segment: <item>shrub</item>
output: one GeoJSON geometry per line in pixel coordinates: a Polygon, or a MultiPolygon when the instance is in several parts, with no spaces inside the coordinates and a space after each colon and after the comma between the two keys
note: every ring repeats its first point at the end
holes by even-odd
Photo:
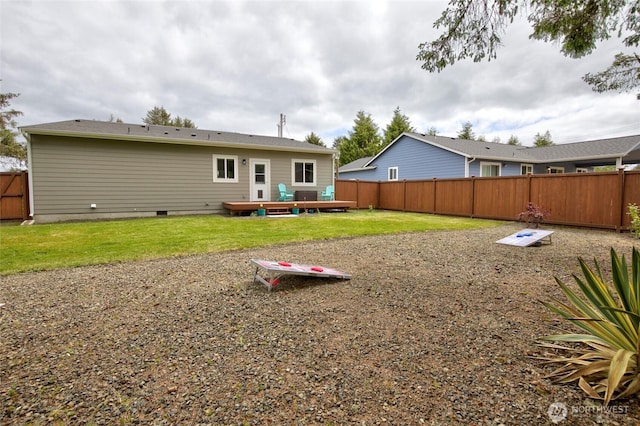
{"type": "Polygon", "coordinates": [[[583,331],[581,334],[568,333],[543,337],[540,346],[569,353],[569,356],[540,357],[549,362],[563,364],[559,368],[547,376],[560,383],[569,383],[578,380],[578,386],[591,397],[604,400],[605,407],[612,399],[627,397],[640,392],[640,350],[638,336],[640,324],[640,254],[634,246],[632,253],[632,274],[630,278],[624,255],[621,260],[615,251],[611,248],[611,257],[613,286],[608,286],[595,259],[595,269],[590,268],[582,259],[578,259],[585,279],[573,276],[580,289],[580,296],[569,288],[556,277],[556,281],[570,303],[564,303],[556,299],[554,305],[542,302],[550,309],[583,331]],[[564,342],[577,345],[565,346],[550,342],[564,342]]]}
{"type": "Polygon", "coordinates": [[[518,217],[518,221],[525,221],[529,225],[530,223],[534,223],[536,228],[538,228],[539,224],[543,222],[545,218],[551,215],[551,212],[547,209],[540,207],[532,202],[528,202],[525,211],[519,213],[518,217]]]}

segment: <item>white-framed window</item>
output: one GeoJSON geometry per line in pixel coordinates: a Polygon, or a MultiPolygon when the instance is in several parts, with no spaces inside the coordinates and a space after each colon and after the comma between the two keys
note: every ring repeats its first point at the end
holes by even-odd
{"type": "Polygon", "coordinates": [[[564,173],[565,171],[564,167],[553,166],[549,166],[546,171],[550,174],[555,174],[564,173]]]}
{"type": "Polygon", "coordinates": [[[589,172],[588,168],[577,167],[576,169],[576,173],[587,173],[589,172]]]}
{"type": "Polygon", "coordinates": [[[316,160],[294,159],[292,161],[292,181],[294,185],[299,186],[314,186],[316,183],[316,160]]]}
{"type": "Polygon", "coordinates": [[[521,175],[533,174],[533,165],[531,164],[521,164],[521,175]]]}
{"type": "Polygon", "coordinates": [[[213,181],[223,183],[238,183],[238,156],[213,155],[213,181]]]}
{"type": "Polygon", "coordinates": [[[397,166],[395,167],[389,167],[388,170],[388,181],[397,181],[398,179],[398,168],[397,166]]]}
{"type": "Polygon", "coordinates": [[[501,176],[501,163],[481,162],[480,165],[480,176],[484,177],[501,176]]]}

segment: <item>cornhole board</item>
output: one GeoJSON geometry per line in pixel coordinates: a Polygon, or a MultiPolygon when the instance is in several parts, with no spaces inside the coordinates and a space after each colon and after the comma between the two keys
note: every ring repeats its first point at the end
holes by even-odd
{"type": "Polygon", "coordinates": [[[537,243],[543,243],[551,244],[551,236],[553,231],[534,229],[524,229],[495,242],[495,243],[524,247],[530,246],[537,243]]]}
{"type": "Polygon", "coordinates": [[[287,275],[295,275],[315,277],[335,278],[344,279],[350,279],[352,275],[324,266],[291,263],[282,261],[274,261],[255,259],[251,259],[251,262],[257,267],[254,276],[254,283],[259,282],[265,285],[269,291],[274,287],[278,285],[280,278],[287,275]]]}

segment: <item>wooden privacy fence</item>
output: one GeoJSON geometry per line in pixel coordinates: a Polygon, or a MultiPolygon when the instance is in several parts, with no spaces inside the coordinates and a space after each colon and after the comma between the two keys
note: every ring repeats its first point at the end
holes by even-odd
{"type": "Polygon", "coordinates": [[[627,204],[632,203],[640,205],[640,171],[619,171],[616,172],[531,175],[508,177],[493,177],[383,182],[373,182],[353,180],[336,180],[336,199],[355,201],[358,208],[370,208],[504,220],[514,220],[530,201],[550,211],[550,216],[545,219],[546,223],[620,230],[630,228],[630,218],[627,214],[627,204]]]}
{"type": "Polygon", "coordinates": [[[28,176],[27,172],[2,172],[0,175],[0,220],[27,220],[29,217],[29,197],[28,176]]]}

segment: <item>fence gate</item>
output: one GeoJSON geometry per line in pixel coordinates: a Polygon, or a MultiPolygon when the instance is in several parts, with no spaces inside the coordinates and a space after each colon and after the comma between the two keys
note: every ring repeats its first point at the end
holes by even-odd
{"type": "Polygon", "coordinates": [[[0,174],[0,220],[27,220],[29,216],[28,176],[27,172],[4,172],[0,174]]]}

